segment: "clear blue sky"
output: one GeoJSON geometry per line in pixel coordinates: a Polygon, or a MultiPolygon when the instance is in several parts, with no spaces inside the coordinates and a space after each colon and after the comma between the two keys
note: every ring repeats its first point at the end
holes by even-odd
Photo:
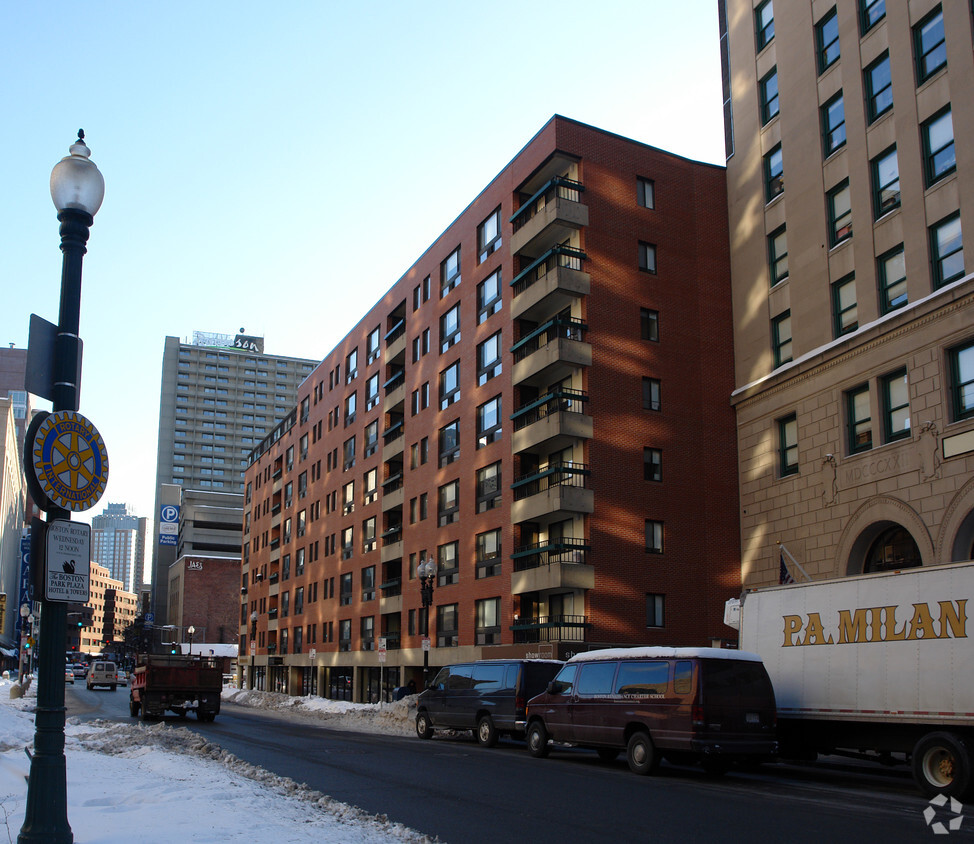
{"type": "Polygon", "coordinates": [[[81,332],[85,347],[80,411],[103,433],[111,472],[105,497],[81,519],[98,514],[109,501],[132,503],[139,515],[152,516],[163,337],[190,338],[194,330],[264,335],[268,353],[321,359],[555,112],[694,159],[723,164],[716,0],[582,0],[497,2],[197,2],[144,3],[5,0],[0,6],[0,185],[1,342],[26,348],[30,312],[56,323],[60,274],[58,224],[47,186],[51,170],[81,129],[106,180],[106,198],[92,229],[84,269],[81,332]]]}

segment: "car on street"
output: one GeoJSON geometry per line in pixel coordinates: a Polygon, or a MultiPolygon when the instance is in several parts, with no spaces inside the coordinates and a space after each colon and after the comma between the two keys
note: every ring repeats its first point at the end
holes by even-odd
{"type": "Polygon", "coordinates": [[[128,672],[122,668],[117,671],[116,677],[117,685],[126,686],[128,683],[128,672]]]}
{"type": "Polygon", "coordinates": [[[69,666],[73,673],[75,680],[84,679],[87,671],[87,666],[82,663],[74,663],[69,666]]]}
{"type": "Polygon", "coordinates": [[[68,683],[74,684],[75,680],[73,671],[71,666],[66,666],[65,671],[65,682],[68,683]]]}

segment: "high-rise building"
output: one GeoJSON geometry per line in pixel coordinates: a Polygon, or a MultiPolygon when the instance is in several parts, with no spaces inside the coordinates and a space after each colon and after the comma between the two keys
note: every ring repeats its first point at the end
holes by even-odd
{"type": "Polygon", "coordinates": [[[7,397],[0,397],[0,596],[0,666],[6,668],[15,666],[19,645],[19,636],[22,623],[19,611],[22,600],[22,540],[26,493],[23,469],[20,454],[13,401],[7,397]]]}
{"type": "Polygon", "coordinates": [[[246,485],[240,633],[242,664],[254,663],[256,684],[284,691],[371,700],[380,692],[380,642],[387,685],[421,679],[423,633],[429,629],[432,666],[486,656],[565,655],[605,644],[709,645],[724,635],[722,602],[740,591],[734,418],[728,399],[734,385],[724,171],[558,116],[553,117],[350,331],[299,389],[297,407],[253,452],[246,485]],[[431,608],[424,609],[416,567],[426,558],[437,567],[431,608]]]}
{"type": "Polygon", "coordinates": [[[100,515],[91,518],[91,560],[108,569],[111,578],[123,584],[122,588],[129,593],[137,593],[144,581],[145,549],[147,518],[135,515],[132,509],[124,503],[109,503],[100,515]]]}
{"type": "MultiPolygon", "coordinates": [[[[153,542],[153,587],[152,610],[157,624],[165,624],[169,566],[176,560],[177,544],[182,541],[190,551],[194,549],[193,524],[180,524],[180,488],[240,496],[243,490],[243,474],[250,451],[294,407],[298,387],[316,365],[318,361],[263,354],[264,339],[241,333],[235,335],[195,332],[191,343],[167,336],[164,347],[160,404],[153,542]],[[161,528],[162,508],[167,508],[161,528]]],[[[241,506],[239,498],[228,506],[241,506]]]]}
{"type": "Polygon", "coordinates": [[[963,240],[974,231],[974,150],[967,127],[974,130],[972,5],[962,2],[858,0],[727,0],[721,3],[721,46],[724,65],[728,196],[734,312],[734,342],[744,586],[778,583],[782,558],[794,579],[831,577],[972,559],[974,527],[974,278],[968,273],[963,240]]]}

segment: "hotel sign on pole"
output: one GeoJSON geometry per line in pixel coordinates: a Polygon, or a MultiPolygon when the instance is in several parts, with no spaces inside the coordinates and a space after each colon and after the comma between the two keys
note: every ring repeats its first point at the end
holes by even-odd
{"type": "Polygon", "coordinates": [[[159,546],[166,545],[176,546],[178,542],[179,518],[179,507],[175,505],[163,505],[160,509],[159,542],[159,546]]]}

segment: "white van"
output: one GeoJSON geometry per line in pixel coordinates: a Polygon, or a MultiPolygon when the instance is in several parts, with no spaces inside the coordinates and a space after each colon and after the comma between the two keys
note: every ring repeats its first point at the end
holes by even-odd
{"type": "Polygon", "coordinates": [[[97,686],[105,686],[109,687],[111,691],[115,691],[117,686],[117,668],[115,662],[96,660],[90,664],[86,677],[86,681],[87,689],[91,690],[97,686]]]}

